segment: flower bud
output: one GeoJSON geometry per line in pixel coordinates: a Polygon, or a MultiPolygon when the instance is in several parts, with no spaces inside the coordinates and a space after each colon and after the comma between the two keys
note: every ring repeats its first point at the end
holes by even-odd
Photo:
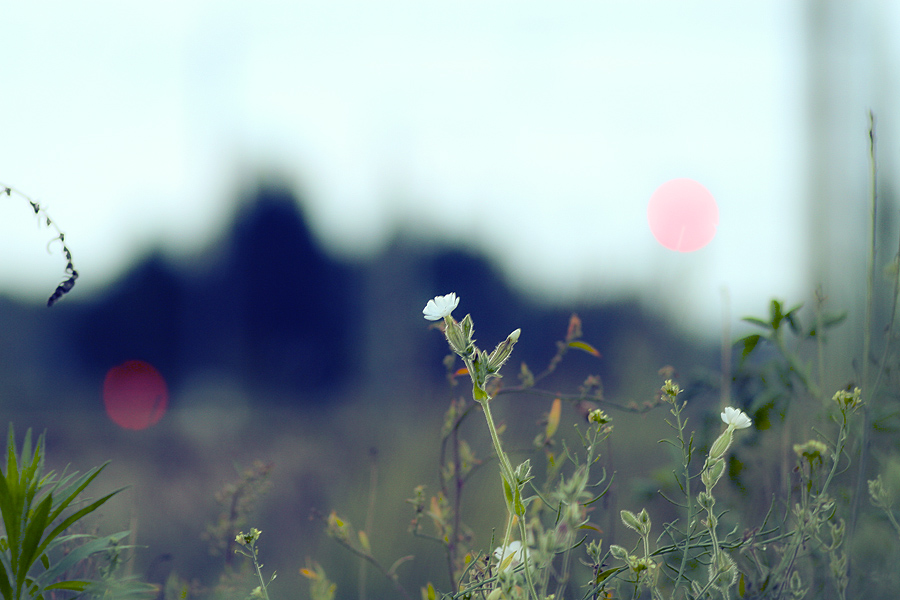
{"type": "Polygon", "coordinates": [[[701,507],[707,511],[711,511],[715,503],[715,500],[713,496],[707,492],[701,491],[697,497],[698,503],[701,507]]]}
{"type": "Polygon", "coordinates": [[[599,425],[603,425],[609,423],[612,419],[602,410],[598,408],[591,411],[588,415],[588,421],[595,423],[599,425]]]}
{"type": "Polygon", "coordinates": [[[520,329],[516,329],[502,342],[494,350],[489,357],[488,362],[488,371],[492,374],[497,373],[511,354],[512,350],[520,335],[520,329]]]}
{"type": "Polygon", "coordinates": [[[595,540],[590,542],[587,546],[586,551],[593,563],[599,565],[602,561],[603,556],[602,549],[602,540],[599,541],[595,540]]]}
{"type": "Polygon", "coordinates": [[[818,460],[820,463],[823,456],[826,455],[828,448],[823,442],[816,440],[810,440],[803,444],[794,444],[793,449],[799,458],[805,458],[811,463],[818,460]]]}
{"type": "Polygon", "coordinates": [[[327,534],[343,541],[350,541],[350,528],[348,523],[338,517],[335,511],[332,511],[327,519],[327,526],[326,530],[327,534]]]}
{"type": "Polygon", "coordinates": [[[709,459],[717,459],[723,456],[732,443],[733,437],[733,429],[730,425],[715,441],[709,451],[709,459]]]}
{"type": "Polygon", "coordinates": [[[718,458],[716,459],[708,459],[707,464],[701,475],[701,479],[707,490],[711,490],[718,482],[725,470],[725,462],[723,458],[718,458]]]}
{"type": "Polygon", "coordinates": [[[646,536],[649,535],[651,527],[651,522],[646,509],[643,509],[638,515],[626,510],[622,510],[620,513],[621,520],[626,526],[634,530],[642,536],[646,536]]]}
{"type": "MultiPolygon", "coordinates": [[[[452,350],[457,354],[463,357],[468,357],[471,353],[471,339],[465,332],[465,328],[463,324],[458,323],[450,317],[445,318],[445,335],[452,350]]],[[[468,314],[462,323],[468,320],[471,324],[471,319],[468,314]]]]}
{"type": "Polygon", "coordinates": [[[682,391],[680,387],[670,379],[666,379],[661,389],[662,392],[665,398],[663,398],[673,404],[676,398],[682,391]]]}
{"type": "Polygon", "coordinates": [[[853,391],[841,390],[835,393],[832,400],[838,405],[841,411],[846,412],[846,411],[855,412],[862,404],[861,395],[861,391],[859,387],[855,387],[853,391]]]}
{"type": "Polygon", "coordinates": [[[487,395],[484,388],[489,374],[488,365],[489,358],[486,352],[476,348],[474,357],[468,365],[468,367],[475,391],[476,396],[480,396],[481,399],[487,399],[487,395]]]}
{"type": "Polygon", "coordinates": [[[611,545],[609,548],[610,554],[615,558],[622,561],[627,561],[628,557],[628,553],[626,549],[618,545],[611,545]]]}
{"type": "Polygon", "coordinates": [[[466,341],[466,352],[468,356],[474,349],[474,340],[473,336],[474,332],[474,324],[470,314],[467,314],[460,323],[460,327],[465,341],[466,341]]]}
{"type": "Polygon", "coordinates": [[[845,530],[845,522],[843,519],[839,519],[837,523],[828,522],[832,539],[831,548],[835,549],[841,546],[844,540],[845,530]]]}
{"type": "Polygon", "coordinates": [[[709,566],[709,579],[713,586],[718,589],[724,591],[731,587],[736,583],[738,576],[738,571],[733,559],[724,552],[719,551],[709,566]]]}
{"type": "Polygon", "coordinates": [[[524,462],[517,466],[514,472],[514,476],[518,484],[522,484],[526,483],[532,479],[531,474],[531,470],[530,459],[526,459],[524,462]]]}
{"type": "Polygon", "coordinates": [[[894,502],[893,495],[889,489],[885,487],[883,478],[880,473],[874,480],[868,480],[868,488],[870,500],[874,506],[885,510],[889,510],[894,502]]]}

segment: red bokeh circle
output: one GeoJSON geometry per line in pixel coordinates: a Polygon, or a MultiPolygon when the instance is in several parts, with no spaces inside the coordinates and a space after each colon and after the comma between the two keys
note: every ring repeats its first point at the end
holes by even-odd
{"type": "Polygon", "coordinates": [[[168,402],[168,390],[165,380],[155,367],[146,362],[138,360],[130,360],[112,368],[106,374],[103,389],[103,401],[106,412],[112,421],[123,428],[133,430],[142,430],[159,422],[165,412],[168,402]]]}
{"type": "Polygon", "coordinates": [[[690,252],[703,248],[714,238],[719,219],[718,208],[713,196],[703,185],[691,179],[680,178],[671,180],[661,185],[651,196],[648,206],[648,220],[651,231],[657,241],[666,248],[681,252],[690,252]]]}

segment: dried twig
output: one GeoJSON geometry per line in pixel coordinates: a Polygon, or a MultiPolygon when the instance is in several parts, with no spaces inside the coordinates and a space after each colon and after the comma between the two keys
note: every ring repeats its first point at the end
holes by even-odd
{"type": "Polygon", "coordinates": [[[48,250],[51,243],[58,240],[62,245],[62,251],[67,263],[65,269],[65,278],[57,287],[53,293],[48,299],[47,304],[49,308],[73,288],[78,277],[78,273],[74,268],[71,252],[65,242],[65,235],[38,202],[17,190],[0,182],[0,194],[4,193],[9,197],[15,194],[26,200],[30,205],[39,222],[54,230],[57,236],[48,243],[48,250]]]}

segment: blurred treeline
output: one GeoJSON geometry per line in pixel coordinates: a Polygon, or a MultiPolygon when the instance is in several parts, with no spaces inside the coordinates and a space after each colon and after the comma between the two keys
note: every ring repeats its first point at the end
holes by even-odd
{"type": "MultiPolygon", "coordinates": [[[[140,548],[128,568],[159,583],[172,573],[211,587],[222,570],[223,556],[210,556],[210,542],[200,537],[222,510],[214,494],[257,460],[271,465],[270,488],[260,499],[248,525],[261,529],[262,562],[280,575],[271,588],[276,598],[306,598],[306,583],[297,572],[309,557],[322,563],[339,586],[338,597],[355,597],[359,564],[322,533],[322,523],[309,519],[313,509],[325,514],[334,508],[361,527],[365,524],[371,482],[375,482],[371,537],[374,550],[387,564],[410,551],[417,555],[407,571],[446,589],[439,549],[407,534],[413,486],[437,483],[439,430],[450,399],[471,393],[465,385],[450,387],[442,361],[448,352],[444,339],[420,315],[428,298],[453,291],[463,299],[457,317],[472,313],[479,345],[489,349],[519,326],[523,334],[504,373],[512,384],[523,360],[537,373],[550,361],[574,311],[582,318],[585,337],[603,356],[571,351],[560,368],[542,387],[572,392],[591,374],[601,378],[605,399],[616,405],[653,400],[662,380],[658,369],[670,364],[682,379],[711,390],[718,385],[719,349],[702,345],[642,310],[638,300],[602,306],[545,307],[517,293],[487,259],[465,248],[415,242],[401,235],[373,259],[350,264],[333,259],[320,248],[307,226],[291,188],[266,181],[243,196],[227,234],[197,256],[174,260],[159,251],[149,254],[98,297],[83,297],[77,287],[53,308],[0,297],[0,396],[5,419],[24,429],[46,430],[52,467],[82,470],[111,459],[97,489],[131,485],[102,515],[101,529],[133,529],[140,548]],[[144,431],[122,431],[102,412],[101,387],[106,370],[132,358],[147,361],[163,373],[170,391],[169,411],[159,424],[144,431]]],[[[596,522],[615,530],[619,508],[659,501],[657,494],[669,456],[656,442],[667,433],[661,417],[619,412],[605,405],[623,435],[613,436],[608,465],[620,479],[596,522]]],[[[486,429],[480,419],[471,419],[463,433],[485,464],[467,492],[466,518],[487,550],[492,527],[503,526],[503,507],[486,429]]],[[[505,423],[511,446],[529,447],[552,397],[502,396],[496,414],[505,423]]],[[[374,598],[387,589],[375,573],[368,574],[374,598]]],[[[563,427],[582,418],[569,405],[563,410],[563,427]]]]}

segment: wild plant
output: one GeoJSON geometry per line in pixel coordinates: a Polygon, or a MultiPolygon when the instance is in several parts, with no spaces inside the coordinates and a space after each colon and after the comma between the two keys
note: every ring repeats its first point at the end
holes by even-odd
{"type": "Polygon", "coordinates": [[[119,542],[129,535],[127,531],[99,537],[82,533],[70,533],[68,529],[98,509],[121,490],[116,490],[76,509],[84,500],[81,494],[105,467],[106,463],[83,474],[45,472],[45,440],[42,434],[32,446],[31,430],[27,430],[20,452],[16,447],[14,432],[11,424],[8,435],[5,473],[0,478],[0,512],[3,524],[3,534],[0,538],[0,595],[6,600],[41,597],[54,590],[84,592],[110,588],[99,581],[84,579],[63,579],[64,575],[81,562],[94,555],[107,554],[114,559],[118,554],[119,542]]]}
{"type": "Polygon", "coordinates": [[[235,538],[238,545],[235,551],[251,559],[255,572],[260,583],[250,594],[250,598],[259,598],[263,600],[269,600],[267,588],[276,577],[275,571],[267,581],[262,572],[263,565],[259,561],[259,555],[256,543],[262,533],[257,528],[251,528],[250,533],[239,532],[235,538]]]}
{"type": "MultiPolygon", "coordinates": [[[[835,392],[825,410],[834,425],[830,430],[809,429],[817,437],[791,446],[792,466],[788,488],[771,490],[766,513],[755,523],[755,512],[721,504],[718,492],[723,482],[733,481],[747,455],[742,447],[743,459],[733,450],[744,429],[757,437],[784,434],[784,421],[774,428],[773,394],[756,393],[754,398],[766,400],[749,411],[726,405],[720,415],[723,426],[696,463],[701,445],[688,427],[687,402],[680,399],[683,389],[671,379],[666,379],[657,397],[640,407],[633,403],[618,405],[605,401],[599,379],[591,375],[575,395],[556,394],[533,448],[547,457],[547,472],[539,485],[529,458],[514,466],[503,447],[502,430],[493,420],[490,403],[507,392],[539,391],[537,385],[570,347],[597,352],[581,339],[580,321],[575,317],[549,368],[535,377],[523,364],[518,386],[501,387],[499,372],[521,335],[516,329],[490,353],[475,346],[472,315],[457,321],[451,316],[460,300],[453,293],[428,302],[425,318],[436,317],[454,355],[464,363],[460,370],[452,359],[445,361],[451,381],[464,374],[471,380],[473,403],[458,397],[451,402],[441,433],[441,491],[429,497],[421,485],[414,490],[412,532],[440,543],[446,555],[450,590],[440,594],[430,582],[422,590],[422,598],[542,599],[583,598],[801,598],[811,591],[818,597],[846,598],[850,579],[847,524],[849,507],[845,490],[835,493],[834,484],[849,467],[855,416],[864,405],[860,387],[835,392]],[[659,405],[668,405],[673,438],[665,440],[680,455],[673,473],[681,498],[660,494],[684,515],[661,525],[655,533],[650,509],[618,510],[621,524],[638,536],[631,547],[625,534],[605,545],[600,529],[588,518],[610,486],[605,469],[596,472],[602,444],[613,434],[612,420],[598,404],[611,409],[648,411],[659,405]],[[463,522],[459,498],[467,477],[481,462],[458,434],[462,418],[479,410],[484,415],[500,476],[498,495],[503,498],[507,515],[495,550],[480,546],[463,522]],[[576,427],[582,447],[578,452],[564,443],[559,455],[550,448],[559,427],[562,398],[585,411],[587,428],[576,427]],[[590,567],[588,580],[572,581],[574,561],[590,567]],[[758,429],[757,418],[765,422],[771,433],[758,429]]],[[[785,342],[784,323],[801,342],[811,339],[821,344],[825,331],[843,320],[839,315],[816,314],[817,329],[803,330],[798,305],[785,312],[781,303],[773,300],[770,320],[748,318],[766,332],[736,343],[743,351],[742,366],[748,368],[754,351],[770,344],[780,350],[773,363],[764,367],[782,375],[776,379],[785,397],[796,401],[819,392],[817,378],[785,342]]],[[[368,537],[332,511],[325,530],[342,545],[379,568],[403,598],[412,598],[402,583],[398,568],[412,557],[405,557],[384,569],[373,555],[368,537]]],[[[310,582],[313,600],[335,597],[335,587],[318,564],[303,570],[310,582]]],[[[872,501],[895,524],[893,498],[879,478],[869,482],[872,501]]],[[[747,376],[740,370],[734,380],[747,376]]]]}
{"type": "Polygon", "coordinates": [[[239,540],[235,538],[235,532],[243,530],[259,499],[271,487],[269,476],[274,466],[273,464],[256,461],[250,467],[242,469],[235,467],[240,476],[234,481],[227,483],[214,497],[222,509],[215,523],[209,524],[201,538],[209,542],[210,554],[214,556],[223,554],[226,570],[233,569],[233,558],[238,551],[239,540]]]}
{"type": "Polygon", "coordinates": [[[208,543],[210,556],[223,556],[223,569],[214,585],[209,587],[203,586],[198,579],[188,580],[175,571],[169,572],[163,581],[157,582],[161,587],[158,600],[173,600],[191,597],[217,599],[248,598],[247,589],[251,589],[248,596],[256,598],[268,596],[268,586],[275,577],[274,572],[270,580],[261,579],[262,565],[259,561],[259,550],[256,544],[262,532],[253,526],[246,534],[244,530],[260,499],[272,487],[269,478],[274,467],[273,463],[256,460],[248,467],[241,467],[235,463],[236,478],[226,483],[214,496],[220,510],[215,520],[207,525],[200,538],[208,543]],[[236,565],[233,558],[239,554],[251,559],[236,565]],[[258,580],[260,585],[251,587],[258,580]]]}

